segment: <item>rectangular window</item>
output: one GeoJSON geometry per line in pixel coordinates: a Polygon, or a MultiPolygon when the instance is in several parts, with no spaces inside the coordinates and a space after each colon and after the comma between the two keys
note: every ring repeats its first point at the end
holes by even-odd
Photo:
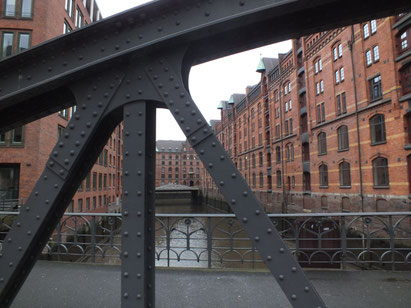
{"type": "Polygon", "coordinates": [[[30,48],[30,34],[26,33],[19,33],[18,38],[18,47],[17,52],[21,52],[30,48]]]}
{"type": "Polygon", "coordinates": [[[340,77],[342,83],[345,79],[344,70],[343,66],[341,69],[340,67],[340,77]]]}
{"type": "Polygon", "coordinates": [[[346,102],[346,95],[344,91],[341,95],[342,107],[342,112],[344,115],[347,111],[346,102]]]}
{"type": "Polygon", "coordinates": [[[6,133],[0,133],[0,144],[5,144],[6,142],[6,133]]]}
{"type": "Polygon", "coordinates": [[[24,18],[31,18],[32,16],[32,9],[33,5],[32,1],[34,0],[22,0],[21,9],[21,17],[24,18]]]}
{"type": "Polygon", "coordinates": [[[367,66],[370,66],[372,63],[372,59],[371,52],[369,49],[366,53],[366,62],[367,66]]]}
{"type": "Polygon", "coordinates": [[[367,39],[369,36],[369,28],[368,23],[363,26],[364,39],[367,39]]]}
{"type": "Polygon", "coordinates": [[[3,32],[2,41],[2,57],[7,57],[12,55],[14,51],[14,33],[8,32],[3,32]]]}
{"type": "Polygon", "coordinates": [[[339,80],[340,82],[339,77],[339,70],[336,70],[335,73],[335,83],[338,84],[339,84],[339,80]]]}
{"type": "Polygon", "coordinates": [[[90,191],[91,185],[91,176],[90,172],[89,172],[86,177],[86,191],[90,191]]]}
{"type": "Polygon", "coordinates": [[[4,15],[8,17],[15,17],[16,15],[16,0],[6,0],[5,3],[5,11],[4,15]]]}
{"type": "Polygon", "coordinates": [[[370,88],[371,100],[375,100],[381,98],[382,96],[382,91],[381,76],[379,75],[369,80],[370,88]]]}
{"type": "Polygon", "coordinates": [[[65,21],[64,23],[63,34],[66,34],[72,31],[72,29],[70,25],[65,21]]]}
{"type": "Polygon", "coordinates": [[[379,53],[379,49],[378,45],[373,48],[374,58],[374,63],[379,61],[380,58],[379,53]]]}
{"type": "Polygon", "coordinates": [[[23,142],[23,134],[24,130],[23,127],[19,127],[12,130],[11,143],[14,144],[22,144],[23,142]]]}
{"type": "Polygon", "coordinates": [[[93,174],[93,185],[92,183],[93,187],[93,191],[95,191],[97,188],[97,174],[95,171],[93,174]]]}
{"type": "Polygon", "coordinates": [[[377,27],[376,20],[372,20],[370,24],[371,24],[371,34],[372,34],[376,33],[377,29],[377,27]]]}

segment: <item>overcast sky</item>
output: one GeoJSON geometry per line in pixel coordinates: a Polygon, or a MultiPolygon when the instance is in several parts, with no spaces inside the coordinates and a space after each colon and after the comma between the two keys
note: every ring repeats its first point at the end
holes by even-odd
{"type": "MultiPolygon", "coordinates": [[[[189,86],[191,95],[202,113],[207,120],[216,119],[220,119],[220,112],[217,107],[220,100],[228,100],[233,93],[245,93],[246,86],[257,84],[260,80],[260,74],[255,72],[261,56],[266,57],[277,57],[278,53],[284,53],[289,51],[291,47],[291,42],[287,41],[281,43],[270,45],[216,60],[195,66],[191,70],[189,81],[189,86]]],[[[157,140],[183,140],[186,138],[169,111],[157,109],[157,140]]],[[[104,18],[150,1],[138,0],[96,0],[104,18]]]]}

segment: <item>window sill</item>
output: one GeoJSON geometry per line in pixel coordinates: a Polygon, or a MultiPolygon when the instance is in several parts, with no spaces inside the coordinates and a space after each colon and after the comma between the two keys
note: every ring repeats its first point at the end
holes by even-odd
{"type": "Polygon", "coordinates": [[[388,143],[385,141],[380,141],[382,142],[377,142],[369,144],[372,146],[376,146],[388,143]]]}

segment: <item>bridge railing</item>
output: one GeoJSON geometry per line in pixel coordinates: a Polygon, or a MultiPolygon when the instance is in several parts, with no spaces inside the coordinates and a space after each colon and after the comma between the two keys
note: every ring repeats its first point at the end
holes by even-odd
{"type": "MultiPolygon", "coordinates": [[[[303,267],[320,267],[344,269],[349,268],[407,270],[411,269],[411,212],[385,212],[383,213],[335,213],[313,214],[269,214],[270,218],[295,256],[303,267]]],[[[256,249],[234,215],[228,214],[156,214],[155,246],[157,266],[176,267],[234,268],[265,268],[256,249]]],[[[73,213],[66,213],[53,233],[42,254],[42,259],[78,262],[120,264],[121,240],[121,214],[73,213]]],[[[18,213],[12,212],[0,212],[0,252],[2,242],[7,240],[7,233],[18,213]]]]}

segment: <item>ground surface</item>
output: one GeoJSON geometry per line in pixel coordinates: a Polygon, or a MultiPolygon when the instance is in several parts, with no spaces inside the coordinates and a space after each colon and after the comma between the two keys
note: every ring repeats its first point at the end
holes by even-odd
{"type": "MultiPolygon", "coordinates": [[[[236,271],[156,269],[156,307],[233,307],[237,308],[248,307],[290,307],[279,287],[271,275],[266,272],[236,271]]],[[[95,265],[58,263],[39,261],[34,268],[14,302],[12,308],[57,307],[120,307],[120,267],[95,265]]],[[[374,308],[383,307],[411,307],[411,272],[357,271],[308,271],[307,274],[329,307],[370,307],[374,308]]]]}

